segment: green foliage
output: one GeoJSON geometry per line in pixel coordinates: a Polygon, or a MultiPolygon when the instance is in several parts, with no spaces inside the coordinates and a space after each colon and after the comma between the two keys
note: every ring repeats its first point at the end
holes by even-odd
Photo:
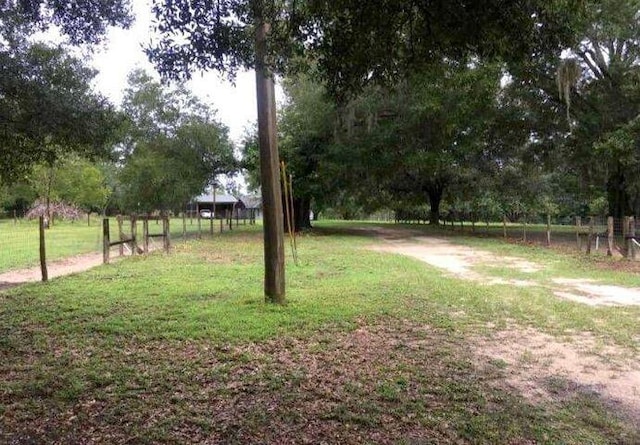
{"type": "Polygon", "coordinates": [[[123,165],[119,179],[121,183],[120,200],[127,211],[145,211],[178,209],[203,190],[219,174],[232,172],[236,167],[232,145],[228,137],[228,129],[217,121],[214,112],[183,88],[167,89],[141,71],[131,73],[123,107],[130,119],[129,127],[126,133],[127,142],[123,148],[123,165]]]}
{"type": "Polygon", "coordinates": [[[2,24],[0,31],[5,40],[46,30],[53,26],[57,27],[63,34],[67,36],[72,44],[88,43],[93,44],[98,43],[106,33],[108,26],[115,26],[128,27],[132,21],[130,6],[130,0],[106,0],[98,2],[90,0],[76,0],[72,3],[52,0],[36,0],[22,1],[11,0],[2,2],[0,6],[0,17],[2,24]]]}
{"type": "Polygon", "coordinates": [[[0,122],[4,128],[0,135],[0,179],[6,182],[20,179],[33,164],[40,162],[52,163],[70,152],[85,156],[104,157],[109,155],[121,121],[120,117],[105,99],[91,91],[91,82],[95,73],[80,60],[69,55],[63,47],[52,47],[41,44],[31,44],[24,40],[8,42],[0,47],[0,63],[3,73],[0,77],[0,122]]]}
{"type": "Polygon", "coordinates": [[[55,165],[51,166],[39,164],[35,166],[29,176],[29,181],[38,197],[43,199],[60,200],[76,206],[86,210],[102,210],[110,195],[110,190],[106,187],[105,178],[102,172],[94,163],[76,156],[71,156],[63,160],[58,161],[55,165]]]}
{"type": "Polygon", "coordinates": [[[128,26],[131,21],[129,0],[110,0],[98,2],[87,0],[75,1],[71,3],[47,0],[19,1],[3,1],[0,7],[0,127],[0,181],[9,182],[20,180],[33,164],[46,161],[50,163],[70,152],[88,156],[103,156],[107,155],[120,119],[105,99],[93,93],[90,86],[94,73],[80,59],[70,56],[65,46],[51,46],[36,42],[32,35],[54,26],[66,36],[71,44],[98,43],[104,35],[108,26],[128,26]],[[59,147],[64,147],[64,153],[60,152],[59,147]]]}
{"type": "MultiPolygon", "coordinates": [[[[607,0],[600,2],[588,2],[587,15],[579,31],[580,41],[572,48],[573,58],[579,65],[582,75],[571,90],[572,110],[571,131],[565,145],[567,152],[566,157],[582,176],[584,190],[598,189],[600,194],[606,190],[609,202],[609,210],[615,217],[640,212],[640,201],[637,182],[638,163],[634,161],[635,157],[633,143],[637,117],[640,112],[640,69],[638,65],[640,58],[640,28],[638,24],[638,13],[640,6],[636,0],[615,1],[607,0]]],[[[590,201],[595,196],[586,196],[585,201],[590,201]]]]}
{"type": "Polygon", "coordinates": [[[1,187],[2,193],[2,207],[8,211],[16,211],[16,214],[20,216],[24,215],[28,209],[38,197],[37,193],[31,186],[28,181],[20,181],[9,186],[5,185],[1,187]]]}
{"type": "Polygon", "coordinates": [[[271,24],[268,60],[274,72],[290,74],[307,64],[323,80],[330,94],[341,104],[372,82],[389,83],[421,69],[430,62],[470,55],[501,56],[515,59],[529,56],[532,52],[547,52],[559,49],[561,44],[572,37],[571,26],[582,14],[582,1],[566,0],[516,2],[459,0],[453,1],[440,0],[421,4],[406,0],[392,2],[348,0],[332,1],[311,0],[299,2],[287,0],[264,1],[228,0],[217,2],[214,9],[208,2],[180,0],[155,0],[153,10],[161,38],[147,49],[148,55],[163,75],[173,78],[189,78],[194,71],[213,69],[233,75],[240,68],[252,68],[255,62],[253,52],[255,27],[261,20],[271,24]]]}
{"type": "MultiPolygon", "coordinates": [[[[370,100],[355,103],[355,127],[346,129],[345,143],[364,145],[352,167],[356,171],[374,177],[378,187],[387,191],[395,206],[411,206],[430,202],[432,213],[429,219],[436,225],[439,218],[439,207],[447,189],[456,184],[468,183],[467,188],[477,189],[476,177],[486,164],[494,161],[484,155],[491,142],[489,128],[493,129],[500,71],[499,66],[482,64],[477,61],[462,63],[445,61],[391,89],[373,93],[366,97],[370,100]]],[[[458,187],[460,193],[466,187],[458,187]]]]}

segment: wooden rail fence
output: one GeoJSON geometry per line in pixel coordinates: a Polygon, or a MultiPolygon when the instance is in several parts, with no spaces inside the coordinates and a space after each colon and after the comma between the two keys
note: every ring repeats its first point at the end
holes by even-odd
{"type": "Polygon", "coordinates": [[[118,240],[114,241],[110,240],[110,225],[108,217],[103,219],[103,263],[108,264],[110,260],[111,247],[119,246],[118,252],[120,257],[125,254],[125,249],[129,250],[131,255],[142,254],[147,254],[150,250],[150,246],[149,241],[155,238],[162,238],[163,250],[168,253],[171,247],[170,234],[170,224],[168,216],[132,215],[128,217],[120,215],[116,218],[118,226],[118,240]],[[162,232],[158,233],[150,233],[149,228],[149,220],[154,221],[162,221],[162,232]],[[142,221],[142,248],[138,244],[138,221],[142,221]],[[125,234],[124,227],[124,222],[126,218],[130,221],[130,232],[125,234]]]}

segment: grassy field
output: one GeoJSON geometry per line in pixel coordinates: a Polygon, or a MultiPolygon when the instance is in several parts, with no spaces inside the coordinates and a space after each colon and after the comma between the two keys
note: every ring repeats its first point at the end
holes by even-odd
{"type": "MultiPolygon", "coordinates": [[[[452,278],[416,260],[366,249],[375,240],[341,225],[324,224],[298,241],[300,266],[287,266],[288,305],[283,308],[264,304],[262,293],[262,237],[258,228],[246,226],[213,238],[176,244],[173,253],[137,257],[45,284],[26,285],[0,294],[0,443],[348,443],[607,444],[640,442],[638,428],[591,393],[583,392],[536,404],[503,384],[509,366],[502,362],[479,364],[473,338],[489,339],[504,327],[523,326],[559,337],[569,332],[589,332],[603,342],[637,355],[639,308],[593,308],[558,299],[545,289],[482,285],[452,278]]],[[[549,273],[570,273],[577,277],[596,276],[614,282],[638,284],[637,276],[608,269],[562,253],[480,239],[456,237],[455,241],[550,263],[549,273]]],[[[503,276],[510,272],[498,269],[492,273],[503,276]]]]}

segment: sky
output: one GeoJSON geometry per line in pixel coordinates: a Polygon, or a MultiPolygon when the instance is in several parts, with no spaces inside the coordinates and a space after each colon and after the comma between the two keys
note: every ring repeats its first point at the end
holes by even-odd
{"type": "MultiPolygon", "coordinates": [[[[95,81],[95,88],[115,104],[121,103],[128,73],[135,68],[142,68],[152,74],[156,75],[153,67],[148,61],[142,50],[143,46],[149,42],[151,37],[150,27],[152,18],[150,0],[132,0],[136,21],[129,30],[110,29],[105,43],[94,52],[92,66],[100,72],[95,81]]],[[[239,142],[244,132],[244,128],[256,121],[255,72],[239,72],[234,86],[215,72],[201,74],[194,73],[193,78],[187,85],[199,99],[212,105],[218,111],[217,115],[220,121],[229,127],[231,139],[239,142]]]]}

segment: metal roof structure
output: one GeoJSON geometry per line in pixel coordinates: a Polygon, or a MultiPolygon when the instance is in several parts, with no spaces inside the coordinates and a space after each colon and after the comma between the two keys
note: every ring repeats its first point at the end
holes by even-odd
{"type": "Polygon", "coordinates": [[[260,209],[262,206],[262,197],[259,195],[248,195],[246,196],[241,196],[239,199],[244,205],[246,209],[260,209]]]}
{"type": "MultiPolygon", "coordinates": [[[[216,192],[215,195],[215,200],[216,204],[232,204],[237,203],[241,200],[229,194],[216,192]]],[[[204,203],[213,203],[214,199],[213,192],[211,191],[202,194],[193,199],[193,202],[204,203]]]]}

